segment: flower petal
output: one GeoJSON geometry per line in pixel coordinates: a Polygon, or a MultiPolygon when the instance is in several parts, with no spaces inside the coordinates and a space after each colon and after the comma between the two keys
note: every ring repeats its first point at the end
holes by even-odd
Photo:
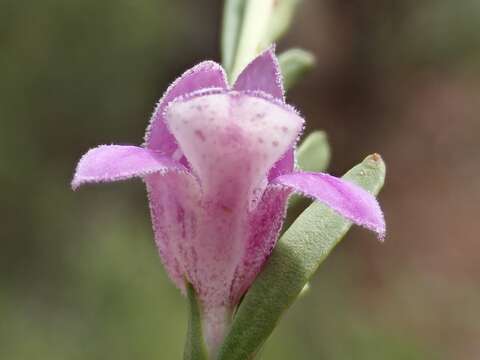
{"type": "MultiPolygon", "coordinates": [[[[241,73],[233,86],[234,90],[245,91],[262,91],[270,95],[279,100],[284,101],[284,90],[282,82],[282,78],[279,64],[274,52],[274,47],[272,46],[254,59],[241,73]]],[[[289,149],[282,157],[272,168],[268,178],[271,179],[283,174],[292,172],[294,168],[294,149],[289,149]]]]}
{"type": "Polygon", "coordinates": [[[249,214],[248,227],[248,238],[242,258],[236,268],[231,289],[231,299],[232,303],[237,304],[241,298],[251,285],[261,270],[266,261],[270,255],[278,239],[279,233],[282,227],[286,212],[288,198],[291,193],[291,189],[280,188],[277,186],[267,186],[261,200],[255,210],[249,214]]]}
{"type": "Polygon", "coordinates": [[[145,179],[149,200],[150,209],[156,244],[163,263],[171,279],[185,293],[185,278],[196,285],[196,268],[202,266],[196,262],[195,248],[197,236],[197,224],[202,220],[201,193],[196,179],[189,173],[170,172],[166,174],[150,174],[145,179]]]}
{"type": "Polygon", "coordinates": [[[174,138],[167,129],[164,118],[164,109],[170,102],[176,98],[198,90],[209,88],[217,88],[226,89],[228,86],[225,73],[222,67],[218,64],[212,61],[204,61],[188,70],[181,76],[171,84],[159,102],[151,118],[145,137],[145,146],[150,149],[160,151],[163,155],[172,156],[178,148],[174,138]]]}
{"type": "Polygon", "coordinates": [[[275,98],[284,101],[284,92],[279,64],[274,52],[274,48],[271,47],[259,55],[250,63],[246,67],[238,77],[233,87],[234,90],[243,91],[262,91],[271,95],[275,98]]]}
{"type": "MultiPolygon", "coordinates": [[[[251,224],[250,213],[260,206],[263,192],[267,183],[267,173],[275,162],[291,147],[303,125],[303,121],[298,115],[283,104],[273,102],[264,98],[236,92],[216,92],[177,100],[168,107],[165,114],[167,123],[189,163],[200,184],[202,195],[202,212],[197,218],[195,235],[192,239],[197,263],[203,265],[187,269],[187,273],[191,274],[195,268],[196,272],[190,279],[206,309],[232,305],[232,299],[238,295],[232,293],[232,286],[238,266],[242,263],[250,241],[262,241],[261,236],[252,235],[251,224]]],[[[240,289],[246,288],[243,282],[234,287],[240,289]]],[[[283,215],[283,207],[279,210],[283,215]]]]}
{"type": "Polygon", "coordinates": [[[381,240],[384,237],[386,228],[383,214],[377,201],[374,196],[357,186],[344,180],[322,173],[314,173],[304,172],[287,174],[274,179],[273,184],[280,184],[288,187],[297,192],[315,199],[324,203],[354,223],[365,227],[378,233],[381,240]]]}
{"type": "Polygon", "coordinates": [[[139,147],[133,146],[107,145],[102,145],[87,152],[79,161],[72,183],[72,188],[76,189],[80,186],[87,183],[110,182],[124,180],[134,177],[142,177],[156,172],[177,171],[187,171],[184,167],[171,159],[163,156],[153,151],[139,147]]]}
{"type": "Polygon", "coordinates": [[[270,181],[277,177],[281,175],[290,173],[294,170],[295,164],[295,158],[294,151],[293,147],[287,150],[281,159],[277,161],[271,169],[268,176],[269,181],[270,181]]]}
{"type": "Polygon", "coordinates": [[[270,168],[292,147],[303,125],[303,119],[284,105],[275,103],[263,98],[235,92],[217,92],[197,96],[173,102],[166,112],[166,119],[171,131],[200,181],[203,191],[216,194],[220,191],[225,191],[230,194],[227,198],[218,199],[230,204],[229,197],[251,199],[255,188],[266,186],[263,182],[270,168]],[[232,188],[231,184],[241,183],[240,187],[232,188]],[[230,184],[224,189],[220,187],[226,183],[230,184]],[[244,195],[238,192],[245,191],[244,195]]]}

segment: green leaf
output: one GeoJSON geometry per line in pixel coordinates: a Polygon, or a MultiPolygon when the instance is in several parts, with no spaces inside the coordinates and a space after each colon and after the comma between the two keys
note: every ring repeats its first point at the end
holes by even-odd
{"type": "Polygon", "coordinates": [[[306,74],[312,70],[315,65],[315,58],[313,54],[304,50],[300,49],[291,49],[279,55],[279,62],[283,78],[284,86],[285,90],[289,90],[303,78],[306,74]]]}
{"type": "Polygon", "coordinates": [[[230,82],[233,83],[244,68],[250,62],[265,48],[262,45],[262,40],[267,30],[268,23],[273,11],[275,0],[247,0],[242,21],[238,44],[231,72],[228,72],[230,82]]]}
{"type": "Polygon", "coordinates": [[[306,171],[321,172],[327,170],[331,157],[331,153],[327,135],[324,131],[314,131],[305,138],[297,149],[297,157],[298,165],[302,170],[306,171]]]}
{"type": "Polygon", "coordinates": [[[221,41],[222,64],[227,73],[231,72],[233,65],[238,45],[244,14],[245,12],[246,0],[225,0],[223,15],[223,19],[221,41]]]}
{"type": "MultiPolygon", "coordinates": [[[[301,0],[225,0],[223,15],[222,33],[221,40],[222,64],[227,73],[231,84],[247,64],[252,60],[262,51],[284,34],[290,26],[294,12],[301,0]]],[[[314,66],[314,56],[303,50],[293,49],[286,52],[280,61],[283,65],[286,89],[290,88],[314,66]]]]}
{"type": "Polygon", "coordinates": [[[296,9],[299,4],[300,4],[301,0],[276,0],[274,4],[273,12],[270,18],[268,23],[268,27],[263,39],[262,43],[264,46],[268,46],[280,38],[286,33],[290,26],[296,9]]]}
{"type": "Polygon", "coordinates": [[[301,298],[306,295],[306,294],[310,292],[311,286],[310,282],[307,282],[302,289],[298,296],[298,298],[301,298]]]}
{"type": "MultiPolygon", "coordinates": [[[[314,131],[305,138],[297,149],[297,161],[300,169],[306,171],[321,172],[327,169],[330,161],[331,153],[326,133],[322,131],[314,131]]],[[[311,202],[310,198],[306,198],[299,195],[293,195],[289,200],[287,217],[284,224],[283,229],[287,229],[300,214],[311,202]]]]}
{"type": "Polygon", "coordinates": [[[201,314],[200,306],[196,298],[195,291],[190,283],[187,283],[187,292],[189,308],[189,321],[186,342],[184,352],[184,360],[208,360],[207,352],[202,333],[201,314]]]}
{"type": "MultiPolygon", "coordinates": [[[[351,226],[350,222],[323,204],[316,202],[305,210],[280,239],[264,269],[245,296],[237,312],[230,331],[221,347],[218,360],[243,360],[253,358],[261,346],[271,334],[282,315],[297,298],[304,287],[320,265],[348,231],[351,226]]],[[[373,194],[377,194],[383,186],[385,175],[385,166],[380,156],[375,154],[368,157],[360,164],[351,169],[343,178],[357,184],[373,194]]]]}

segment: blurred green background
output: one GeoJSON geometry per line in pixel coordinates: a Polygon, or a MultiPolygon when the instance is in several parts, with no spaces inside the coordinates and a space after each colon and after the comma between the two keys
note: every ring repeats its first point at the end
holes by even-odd
{"type": "MultiPolygon", "coordinates": [[[[90,146],[113,143],[140,144],[152,108],[171,80],[192,65],[206,58],[218,60],[221,1],[111,0],[0,0],[0,359],[180,359],[186,330],[186,307],[184,299],[168,280],[154,247],[144,186],[140,181],[85,188],[75,194],[68,188],[76,161],[90,146]]],[[[480,358],[480,262],[479,258],[480,162],[480,2],[476,0],[351,0],[305,0],[290,34],[278,45],[279,51],[294,45],[313,50],[319,62],[311,76],[288,94],[289,102],[299,107],[309,123],[307,130],[323,129],[328,132],[333,151],[332,173],[341,174],[373,151],[381,153],[388,165],[387,184],[380,197],[390,227],[386,243],[380,245],[371,234],[355,228],[324,264],[312,283],[312,290],[289,311],[263,351],[264,359],[384,360],[441,359],[471,360],[480,358]]]]}

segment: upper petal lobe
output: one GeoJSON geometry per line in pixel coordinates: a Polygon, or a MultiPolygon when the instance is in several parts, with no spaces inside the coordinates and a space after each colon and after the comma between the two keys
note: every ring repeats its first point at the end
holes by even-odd
{"type": "Polygon", "coordinates": [[[192,167],[194,173],[198,175],[204,193],[228,192],[232,194],[222,199],[226,203],[233,203],[228,199],[232,196],[244,199],[252,199],[256,188],[265,186],[266,175],[270,169],[294,143],[303,124],[303,119],[285,106],[260,97],[252,96],[236,92],[217,92],[175,102],[168,108],[166,114],[167,122],[179,145],[192,167]],[[231,186],[223,187],[227,184],[242,184],[233,191],[231,186]]]}
{"type": "Polygon", "coordinates": [[[228,86],[226,80],[226,76],[222,67],[217,63],[210,61],[204,61],[188,70],[181,76],[171,84],[159,102],[152,116],[145,138],[145,144],[147,148],[157,150],[165,155],[172,156],[178,148],[174,138],[167,129],[163,115],[165,108],[170,102],[176,98],[198,90],[209,88],[217,88],[226,89],[228,86]]]}
{"type": "MultiPolygon", "coordinates": [[[[235,90],[250,92],[261,91],[284,103],[284,91],[281,73],[278,61],[275,55],[273,46],[259,55],[250,63],[246,67],[239,76],[232,88],[235,90]]],[[[294,151],[291,147],[286,152],[270,171],[269,180],[281,175],[293,171],[294,167],[294,151]]]]}
{"type": "Polygon", "coordinates": [[[233,87],[234,90],[243,91],[262,91],[280,100],[284,101],[284,92],[279,64],[274,52],[273,48],[269,48],[258,56],[250,63],[249,63],[238,77],[233,87]]]}

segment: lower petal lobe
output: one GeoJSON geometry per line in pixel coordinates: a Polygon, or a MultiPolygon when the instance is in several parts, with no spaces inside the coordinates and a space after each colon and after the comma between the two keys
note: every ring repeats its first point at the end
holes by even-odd
{"type": "Polygon", "coordinates": [[[156,152],[136,146],[106,145],[102,145],[89,151],[82,157],[77,166],[71,186],[75,189],[82,185],[87,183],[110,182],[124,180],[136,177],[142,177],[156,172],[185,171],[186,169],[181,165],[169,158],[161,155],[156,152]]]}
{"type": "Polygon", "coordinates": [[[342,179],[323,173],[299,172],[280,176],[273,180],[273,184],[277,184],[291,189],[296,192],[307,196],[324,203],[352,222],[358,225],[363,226],[378,233],[380,239],[383,239],[385,232],[385,223],[383,214],[377,201],[374,196],[356,185],[342,179]]]}

